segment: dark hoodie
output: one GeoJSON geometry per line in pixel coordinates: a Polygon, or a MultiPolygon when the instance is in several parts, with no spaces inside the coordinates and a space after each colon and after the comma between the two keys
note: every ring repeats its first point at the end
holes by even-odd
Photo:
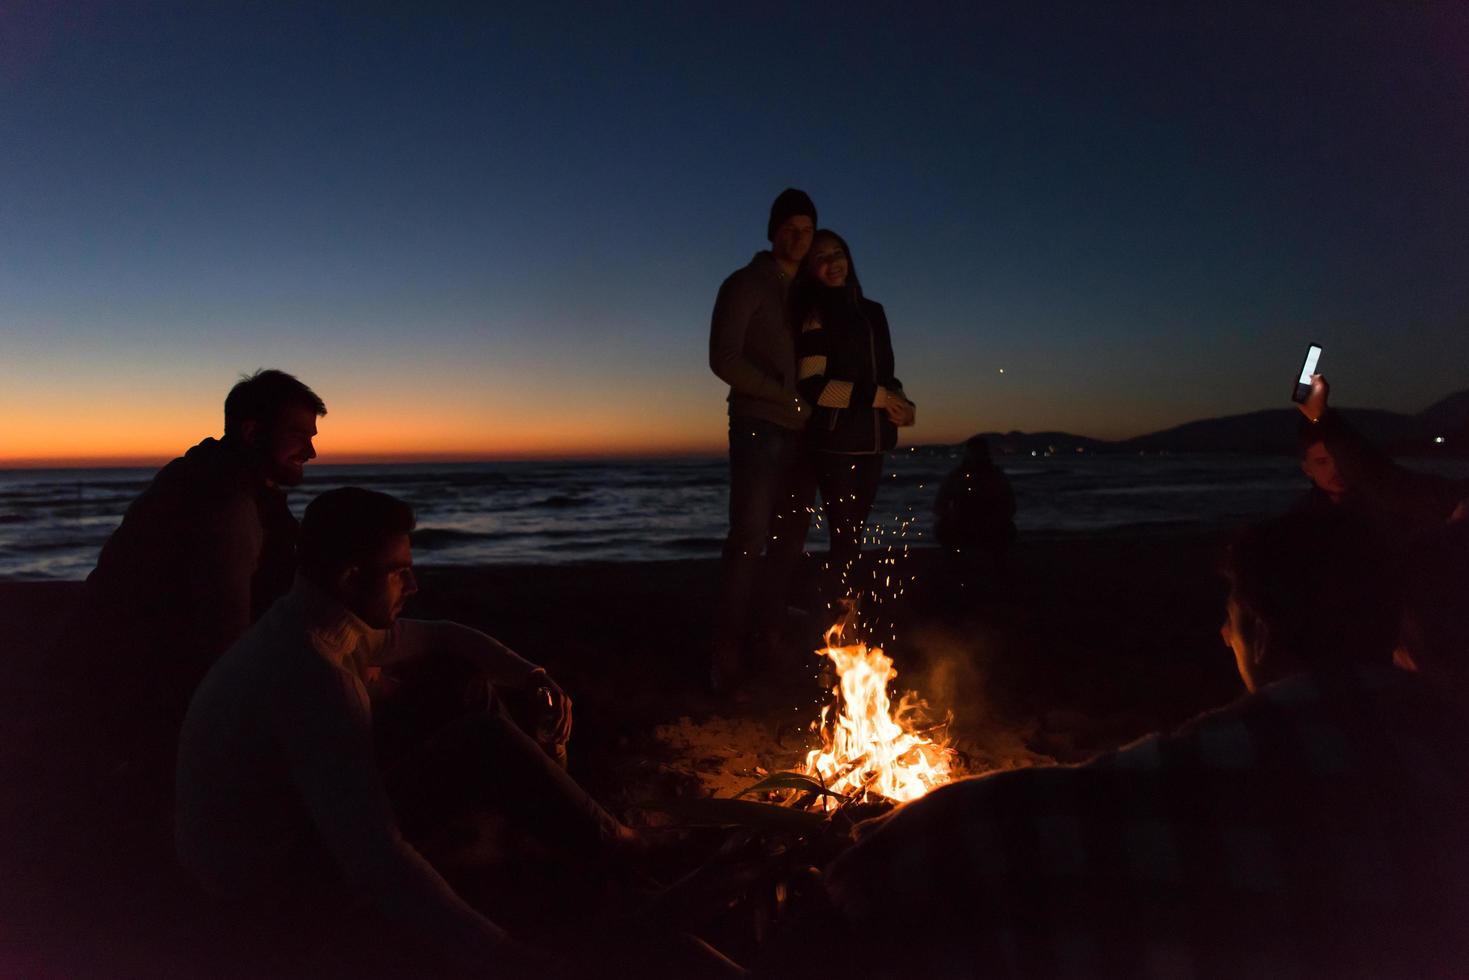
{"type": "Polygon", "coordinates": [[[844,453],[877,453],[894,448],[898,430],[884,410],[871,407],[879,386],[900,394],[902,385],[894,376],[894,357],[888,324],[882,305],[863,297],[851,253],[839,236],[834,236],[847,254],[849,269],[846,285],[834,289],[804,275],[799,283],[794,306],[797,331],[798,389],[805,400],[816,406],[808,431],[811,447],[818,451],[844,453]]]}
{"type": "Polygon", "coordinates": [[[1303,451],[1317,442],[1323,442],[1335,462],[1346,491],[1337,502],[1318,487],[1312,486],[1292,510],[1313,514],[1322,519],[1358,524],[1369,529],[1389,553],[1411,561],[1414,543],[1421,535],[1434,532],[1444,526],[1461,502],[1469,499],[1469,481],[1406,469],[1368,441],[1339,411],[1330,408],[1317,423],[1302,423],[1298,436],[1303,451]]]}
{"type": "Polygon", "coordinates": [[[808,413],[801,409],[796,390],[794,343],[788,305],[789,280],[769,250],[758,252],[745,267],[732,273],[721,285],[711,319],[709,362],[714,373],[729,385],[729,416],[768,420],[786,429],[799,430],[807,425],[808,413]]]}
{"type": "Polygon", "coordinates": [[[209,438],[162,468],[142,494],[130,504],[121,523],[106,542],[84,588],[82,612],[58,652],[101,700],[105,724],[126,729],[155,726],[164,732],[180,720],[196,684],[218,656],[292,584],[298,526],[281,490],[267,485],[256,464],[230,444],[209,438]]]}

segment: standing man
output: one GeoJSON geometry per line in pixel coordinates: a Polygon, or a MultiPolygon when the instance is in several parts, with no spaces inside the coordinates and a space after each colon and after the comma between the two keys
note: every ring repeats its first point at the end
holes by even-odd
{"type": "Polygon", "coordinates": [[[717,694],[735,687],[746,667],[745,646],[753,634],[775,629],[790,577],[805,540],[814,485],[806,459],[803,430],[811,413],[798,394],[794,339],[788,301],[791,284],[810,247],[818,214],[808,194],[789,187],[772,204],[766,233],[772,248],[758,252],[749,263],[729,276],[719,290],[711,321],[710,367],[729,386],[730,530],[723,549],[720,592],[710,681],[717,694]],[[754,596],[757,577],[764,593],[754,596]]]}

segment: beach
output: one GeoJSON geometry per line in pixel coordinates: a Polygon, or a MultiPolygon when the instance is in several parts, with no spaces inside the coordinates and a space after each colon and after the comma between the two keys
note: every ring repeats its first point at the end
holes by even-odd
{"type": "MultiPolygon", "coordinates": [[[[1215,570],[1228,531],[1198,529],[1023,538],[1016,547],[1007,584],[973,595],[944,589],[938,552],[916,547],[897,569],[908,584],[890,610],[897,641],[886,644],[899,673],[894,690],[916,689],[940,712],[953,712],[952,742],[970,773],[1057,761],[1074,762],[1228,701],[1241,693],[1230,655],[1218,638],[1225,589],[1215,570]]],[[[792,619],[788,649],[755,681],[749,703],[721,703],[702,689],[719,563],[701,560],[421,568],[420,591],[406,615],[454,619],[487,631],[549,669],[574,699],[576,726],[569,752],[572,773],[614,812],[635,823],[657,823],[668,798],[732,795],[767,773],[798,764],[812,744],[810,726],[829,697],[821,687],[817,616],[792,619]]],[[[4,834],[6,841],[4,963],[30,976],[104,976],[209,957],[181,910],[194,914],[188,883],[165,860],[111,850],[128,818],[93,809],[59,775],[70,768],[35,725],[53,709],[33,693],[41,654],[77,600],[80,582],[0,582],[0,636],[5,637],[4,834]]],[[[809,559],[795,590],[800,595],[816,568],[809,559]]]]}

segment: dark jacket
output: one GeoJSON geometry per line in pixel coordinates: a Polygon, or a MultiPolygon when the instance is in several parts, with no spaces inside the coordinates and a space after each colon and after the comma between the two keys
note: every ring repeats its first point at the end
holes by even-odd
{"type": "Polygon", "coordinates": [[[1460,502],[1469,498],[1469,482],[1404,468],[1368,441],[1337,411],[1329,409],[1317,423],[1301,429],[1302,445],[1322,441],[1334,461],[1346,491],[1336,502],[1316,486],[1305,493],[1292,509],[1321,521],[1364,530],[1382,550],[1384,562],[1413,561],[1412,553],[1419,538],[1444,526],[1460,502]]]}
{"type": "Polygon", "coordinates": [[[796,431],[806,426],[810,413],[800,409],[796,386],[795,348],[788,304],[790,281],[769,251],[761,251],[744,267],[731,274],[720,287],[711,319],[709,362],[714,373],[729,385],[729,416],[766,420],[796,431]]]}
{"type": "Polygon", "coordinates": [[[897,429],[884,410],[871,407],[879,386],[901,393],[901,384],[894,376],[894,357],[888,323],[882,306],[862,296],[855,287],[832,288],[807,284],[798,302],[801,319],[797,344],[799,387],[802,397],[815,406],[808,432],[813,450],[844,453],[872,453],[888,451],[896,445],[897,429]]]}
{"type": "Polygon", "coordinates": [[[69,630],[57,655],[72,659],[72,672],[82,675],[86,689],[99,690],[105,705],[102,711],[124,727],[157,725],[163,733],[180,721],[194,688],[216,658],[292,584],[298,526],[281,490],[268,486],[248,460],[229,445],[210,438],[165,466],[128,508],[121,523],[104,545],[96,567],[85,582],[80,620],[69,630]]]}
{"type": "Polygon", "coordinates": [[[953,549],[976,548],[992,552],[1003,551],[1014,541],[1017,531],[1014,521],[1016,507],[1012,488],[1001,470],[988,459],[967,458],[946,476],[935,498],[935,538],[943,547],[953,549]]]}
{"type": "Polygon", "coordinates": [[[1386,454],[1369,442],[1336,410],[1328,410],[1316,425],[1321,439],[1332,456],[1352,503],[1367,512],[1386,534],[1403,544],[1417,535],[1440,528],[1450,517],[1459,503],[1469,497],[1469,482],[1411,470],[1397,464],[1386,454]]]}

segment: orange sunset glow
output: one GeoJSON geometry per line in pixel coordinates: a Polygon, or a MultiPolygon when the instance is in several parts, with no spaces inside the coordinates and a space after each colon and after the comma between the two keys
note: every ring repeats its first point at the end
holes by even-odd
{"type": "MultiPolygon", "coordinates": [[[[329,405],[329,416],[318,420],[318,462],[341,463],[431,460],[517,459],[717,453],[722,449],[719,428],[706,424],[695,426],[671,420],[658,430],[629,418],[588,419],[566,416],[534,420],[508,412],[444,419],[379,406],[353,411],[350,400],[329,405]]],[[[23,415],[12,419],[4,436],[0,467],[93,466],[148,466],[161,464],[209,435],[220,436],[223,427],[218,407],[159,413],[72,410],[66,417],[23,415]]]]}

